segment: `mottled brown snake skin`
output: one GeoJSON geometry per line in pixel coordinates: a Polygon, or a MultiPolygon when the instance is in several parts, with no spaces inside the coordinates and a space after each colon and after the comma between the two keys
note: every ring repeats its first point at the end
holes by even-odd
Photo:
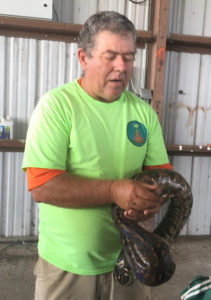
{"type": "Polygon", "coordinates": [[[153,232],[149,232],[137,223],[126,218],[123,214],[123,210],[116,205],[112,206],[112,216],[113,220],[120,232],[123,248],[117,260],[114,271],[114,278],[122,285],[130,285],[137,279],[147,286],[157,286],[169,280],[174,273],[176,267],[170,255],[170,245],[179,234],[187,220],[190,214],[192,205],[192,193],[189,185],[182,175],[174,171],[163,169],[151,169],[153,170],[144,171],[134,176],[134,180],[151,184],[156,183],[159,185],[159,196],[166,195],[169,203],[165,216],[157,227],[153,232]]]}

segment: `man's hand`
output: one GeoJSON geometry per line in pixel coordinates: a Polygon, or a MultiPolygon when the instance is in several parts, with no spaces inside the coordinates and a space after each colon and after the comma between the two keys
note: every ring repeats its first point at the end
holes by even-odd
{"type": "Polygon", "coordinates": [[[151,218],[154,214],[158,212],[163,202],[163,199],[159,197],[156,192],[158,188],[157,183],[152,185],[132,180],[121,180],[119,181],[115,181],[112,183],[111,190],[112,201],[125,211],[124,214],[127,218],[134,220],[141,221],[151,218]]]}

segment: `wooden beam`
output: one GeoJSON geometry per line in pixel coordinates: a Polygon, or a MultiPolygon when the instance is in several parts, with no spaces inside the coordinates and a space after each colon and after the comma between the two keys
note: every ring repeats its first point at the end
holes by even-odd
{"type": "Polygon", "coordinates": [[[41,20],[33,19],[20,18],[10,17],[4,17],[0,16],[0,35],[17,37],[30,38],[45,40],[61,41],[66,42],[77,42],[77,37],[79,32],[83,25],[77,24],[59,23],[57,22],[41,20]]]}
{"type": "MultiPolygon", "coordinates": [[[[61,23],[50,21],[31,19],[10,17],[6,17],[0,16],[0,35],[12,37],[33,38],[33,39],[46,40],[58,41],[65,42],[77,42],[77,38],[83,25],[79,24],[61,23]]],[[[145,43],[149,43],[154,41],[151,31],[136,30],[137,38],[137,48],[145,48],[145,43]]]]}
{"type": "MultiPolygon", "coordinates": [[[[0,16],[0,35],[18,37],[39,39],[46,40],[50,40],[68,42],[76,42],[80,29],[81,31],[82,25],[80,24],[61,23],[50,21],[32,19],[0,16]]],[[[171,51],[207,54],[211,54],[211,37],[206,37],[190,35],[179,34],[171,33],[169,37],[166,42],[166,50],[171,51]]],[[[138,30],[136,31],[137,37],[137,48],[144,48],[146,43],[152,43],[156,42],[157,36],[155,28],[154,31],[150,30],[148,31],[138,30]]],[[[162,18],[163,21],[163,15],[162,18]]]]}
{"type": "Polygon", "coordinates": [[[155,37],[154,39],[151,29],[150,31],[136,30],[136,34],[137,38],[136,40],[137,48],[145,48],[145,44],[148,43],[153,43],[155,41],[155,37]]]}
{"type": "MultiPolygon", "coordinates": [[[[167,144],[166,147],[168,155],[173,156],[201,156],[211,156],[211,144],[205,145],[185,145],[167,144]]],[[[25,144],[25,140],[8,140],[0,139],[0,152],[24,152],[25,144]]]]}
{"type": "Polygon", "coordinates": [[[173,156],[191,156],[195,157],[202,156],[211,156],[211,145],[179,145],[173,144],[175,145],[166,145],[166,150],[167,148],[168,155],[173,156]]]}
{"type": "Polygon", "coordinates": [[[169,6],[168,0],[152,0],[152,19],[151,24],[153,24],[152,31],[153,37],[155,38],[155,42],[149,45],[148,61],[147,72],[147,80],[146,85],[147,89],[153,90],[153,96],[151,104],[157,113],[160,120],[161,114],[161,106],[163,94],[164,65],[165,61],[166,41],[167,30],[168,14],[168,4],[169,6]]]}
{"type": "Polygon", "coordinates": [[[25,140],[14,140],[4,139],[0,139],[0,152],[23,152],[25,147],[25,140]]]}
{"type": "Polygon", "coordinates": [[[202,36],[188,35],[180,34],[170,33],[170,37],[167,40],[166,50],[170,51],[181,52],[192,53],[207,54],[211,55],[211,37],[202,36]]]}

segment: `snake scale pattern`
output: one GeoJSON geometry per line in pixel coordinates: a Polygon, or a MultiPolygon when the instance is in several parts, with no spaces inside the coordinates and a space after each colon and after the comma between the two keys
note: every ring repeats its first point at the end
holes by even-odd
{"type": "Polygon", "coordinates": [[[182,175],[174,171],[165,169],[151,169],[153,170],[144,171],[134,176],[133,179],[151,184],[156,183],[159,185],[159,196],[167,195],[166,200],[169,204],[166,212],[160,223],[153,232],[149,232],[138,223],[125,218],[123,214],[123,210],[116,205],[112,206],[112,217],[115,224],[120,232],[123,248],[117,260],[113,273],[116,280],[122,285],[129,286],[137,279],[147,286],[157,286],[169,280],[174,273],[176,266],[170,254],[170,245],[180,233],[190,214],[193,200],[191,190],[189,185],[182,175]]]}

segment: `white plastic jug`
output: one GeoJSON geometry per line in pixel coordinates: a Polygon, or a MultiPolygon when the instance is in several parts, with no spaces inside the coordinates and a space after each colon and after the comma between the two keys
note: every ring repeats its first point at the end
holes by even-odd
{"type": "Polygon", "coordinates": [[[13,123],[12,119],[8,116],[6,118],[2,117],[0,117],[0,139],[13,139],[13,123]]]}

